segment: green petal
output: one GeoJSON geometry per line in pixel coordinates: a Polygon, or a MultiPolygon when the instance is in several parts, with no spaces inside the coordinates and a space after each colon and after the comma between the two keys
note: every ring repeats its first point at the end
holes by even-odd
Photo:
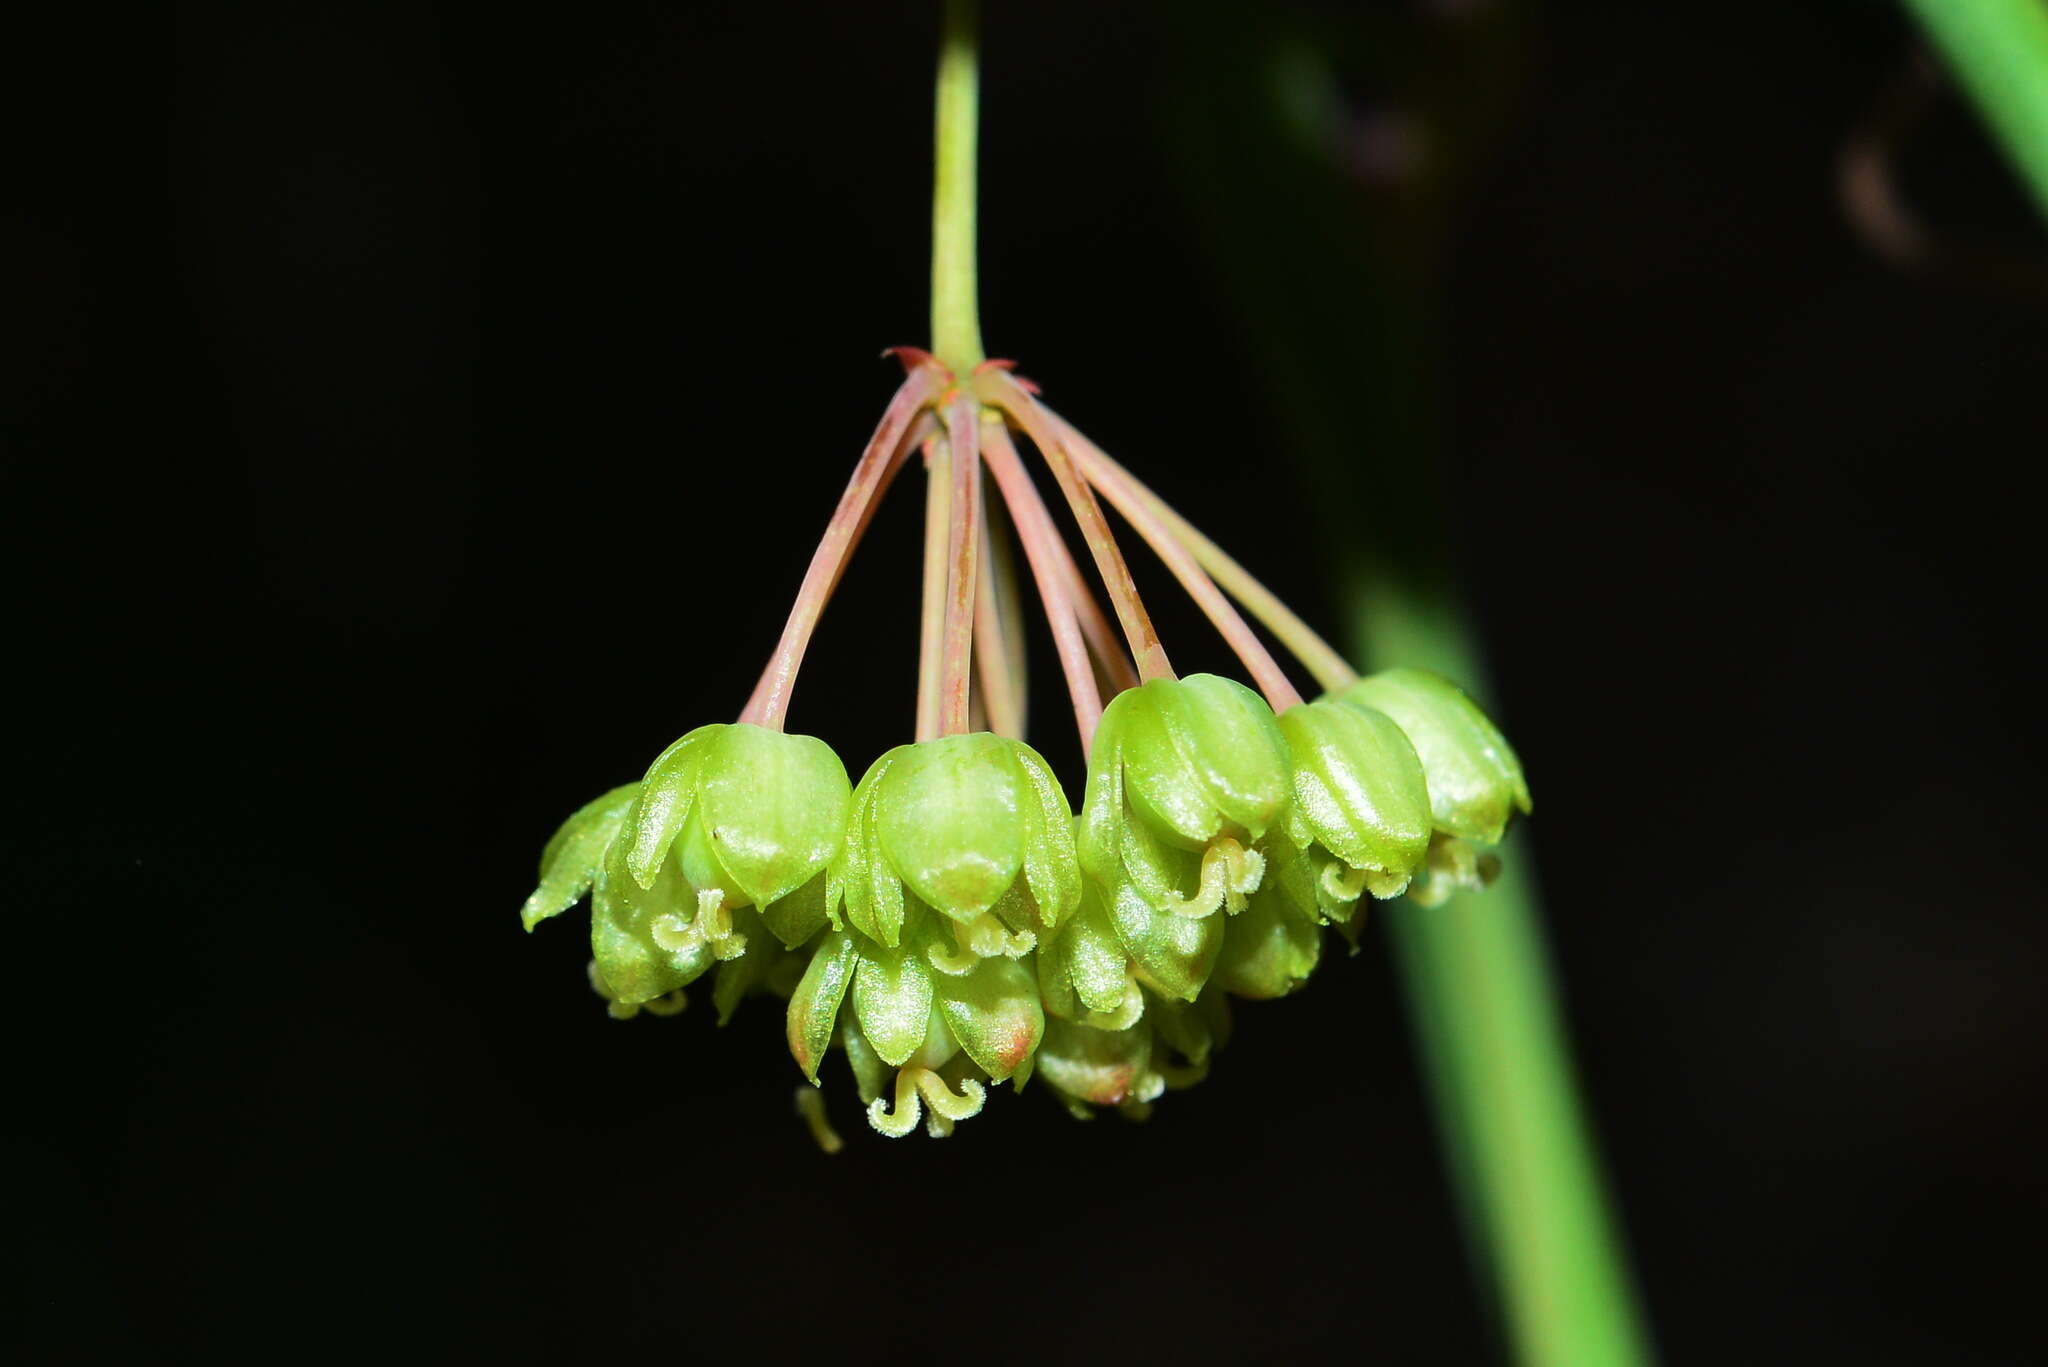
{"type": "Polygon", "coordinates": [[[1081,895],[1081,875],[1075,851],[1073,812],[1061,787],[1043,758],[1021,742],[1013,743],[1013,751],[1029,794],[1024,806],[1024,875],[1044,926],[1049,929],[1059,924],[1073,910],[1081,895]]]}
{"type": "MultiPolygon", "coordinates": [[[[852,795],[844,845],[831,867],[832,877],[843,900],[847,920],[877,943],[893,947],[898,941],[905,914],[902,884],[880,855],[876,831],[875,805],[880,784],[907,747],[898,747],[877,758],[852,795]]],[[[828,912],[834,904],[834,894],[828,890],[828,912]]]]}
{"type": "Polygon", "coordinates": [[[1427,854],[1432,819],[1429,794],[1421,763],[1404,732],[1386,715],[1367,708],[1315,701],[1292,708],[1279,721],[1293,760],[1294,807],[1288,822],[1352,868],[1388,875],[1374,881],[1390,895],[1401,890],[1427,854]]]}
{"type": "Polygon", "coordinates": [[[1167,996],[1193,999],[1207,980],[1224,936],[1224,924],[1229,918],[1221,914],[1195,918],[1157,909],[1133,886],[1126,883],[1116,889],[1109,908],[1110,920],[1140,979],[1167,996]]]}
{"type": "Polygon", "coordinates": [[[579,808],[557,830],[543,851],[538,888],[527,899],[521,911],[522,923],[529,933],[541,921],[566,911],[590,891],[606,852],[640,791],[639,783],[618,787],[579,808]]]}
{"type": "Polygon", "coordinates": [[[808,1079],[815,1083],[819,1066],[833,1038],[835,1021],[845,994],[854,977],[857,958],[853,937],[846,931],[837,931],[826,936],[818,945],[788,1005],[786,1025],[789,1050],[808,1079]]]}
{"type": "Polygon", "coordinates": [[[724,893],[724,905],[732,909],[749,905],[750,900],[729,877],[709,836],[704,822],[701,802],[693,802],[682,825],[669,847],[669,858],[678,865],[685,879],[694,887],[701,890],[717,889],[724,893]]]}
{"type": "Polygon", "coordinates": [[[1164,838],[1191,849],[1202,849],[1223,824],[1198,773],[1199,760],[1191,757],[1182,743],[1185,727],[1175,725],[1172,714],[1180,710],[1180,682],[1157,678],[1112,700],[1112,707],[1122,703],[1128,710],[1121,749],[1125,794],[1134,814],[1164,838]]]}
{"type": "Polygon", "coordinates": [[[1029,797],[1024,779],[1006,741],[987,732],[937,738],[899,749],[897,761],[877,783],[874,805],[877,840],[892,870],[928,905],[957,921],[970,922],[989,910],[1018,877],[1024,854],[1024,806],[1029,797]]]}
{"type": "Polygon", "coordinates": [[[1068,1096],[1094,1105],[1118,1105],[1131,1094],[1150,1065],[1151,1028],[1144,1022],[1120,1031],[1106,1031],[1053,1018],[1049,1020],[1035,1056],[1035,1075],[1068,1096]]]}
{"type": "Polygon", "coordinates": [[[1287,995],[1307,979],[1320,960],[1321,928],[1285,910],[1280,896],[1262,891],[1253,894],[1245,910],[1230,919],[1210,983],[1245,998],[1270,999],[1287,995]]]}
{"type": "Polygon", "coordinates": [[[1162,716],[1215,818],[1214,833],[1237,834],[1246,844],[1257,840],[1284,811],[1290,797],[1286,744],[1269,705],[1255,692],[1234,680],[1205,673],[1183,677],[1162,716]]]}
{"type": "Polygon", "coordinates": [[[1125,804],[1120,740],[1130,711],[1118,705],[1133,689],[1114,697],[1100,720],[1090,752],[1084,791],[1084,802],[1077,825],[1076,858],[1084,874],[1105,886],[1112,886],[1123,878],[1121,846],[1125,827],[1131,819],[1125,804]]]}
{"type": "Polygon", "coordinates": [[[1424,767],[1435,825],[1450,834],[1489,843],[1498,842],[1512,813],[1532,810],[1529,790],[1519,760],[1500,732],[1472,700],[1443,676],[1419,669],[1391,669],[1359,680],[1337,695],[1339,701],[1384,712],[1407,734],[1424,767]]]}
{"type": "Polygon", "coordinates": [[[1191,897],[1199,886],[1201,862],[1199,853],[1170,845],[1156,836],[1152,827],[1142,821],[1132,821],[1124,826],[1120,834],[1120,881],[1135,887],[1157,909],[1166,911],[1191,897]]]}
{"type": "Polygon", "coordinates": [[[682,936],[680,947],[670,949],[661,940],[678,941],[676,934],[695,914],[695,897],[672,861],[664,861],[652,888],[642,888],[626,869],[623,832],[611,845],[592,890],[592,949],[599,971],[614,1000],[622,1004],[642,1004],[689,984],[710,967],[714,956],[699,938],[682,936]]]}
{"type": "Polygon", "coordinates": [[[722,723],[699,727],[672,743],[652,764],[644,777],[640,797],[632,816],[633,837],[626,865],[632,876],[643,888],[652,885],[673,840],[683,827],[695,798],[697,772],[706,744],[723,729],[722,723]]]}
{"type": "Polygon", "coordinates": [[[1099,895],[1091,888],[1085,892],[1077,911],[1040,950],[1040,981],[1048,1009],[1070,1018],[1084,1011],[1109,1013],[1121,1008],[1128,983],[1128,957],[1112,927],[1099,895]]]}
{"type": "Polygon", "coordinates": [[[1300,806],[1291,810],[1288,819],[1269,832],[1259,848],[1267,864],[1260,891],[1280,897],[1296,914],[1310,920],[1321,920],[1326,911],[1319,893],[1320,867],[1330,857],[1313,855],[1314,834],[1300,818],[1300,806]]]}
{"type": "Polygon", "coordinates": [[[939,975],[933,980],[939,1009],[962,1050],[996,1082],[1007,1079],[1032,1056],[1045,1027],[1036,979],[1023,963],[1005,958],[984,958],[967,975],[939,975]]]}
{"type": "Polygon", "coordinates": [[[893,1066],[901,1066],[924,1042],[933,1005],[933,986],[924,956],[924,935],[905,935],[904,943],[894,948],[857,940],[857,960],[853,981],[853,998],[856,1016],[878,1056],[893,1066]]]}
{"type": "Polygon", "coordinates": [[[816,737],[788,734],[747,723],[725,727],[709,744],[697,777],[698,812],[723,868],[740,891],[757,905],[780,898],[809,882],[834,857],[843,838],[851,790],[844,766],[828,744],[816,737]]]}
{"type": "Polygon", "coordinates": [[[793,950],[808,940],[827,924],[826,901],[827,875],[821,871],[802,887],[777,900],[758,907],[762,922],[786,947],[793,950]]]}

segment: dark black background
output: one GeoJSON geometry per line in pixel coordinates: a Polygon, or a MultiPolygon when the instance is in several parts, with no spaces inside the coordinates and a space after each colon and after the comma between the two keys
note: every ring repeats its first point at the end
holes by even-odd
{"type": "MultiPolygon", "coordinates": [[[[894,381],[879,348],[924,340],[930,17],[922,6],[567,7],[534,16],[435,4],[176,6],[11,53],[52,80],[24,137],[6,432],[30,551],[15,627],[40,703],[17,718],[34,807],[13,919],[55,943],[15,963],[35,1005],[16,1049],[55,1141],[30,1186],[29,1301],[52,1359],[272,1361],[352,1349],[401,1360],[618,1361],[711,1353],[965,1353],[990,1362],[1126,1357],[1486,1363],[1499,1340],[1468,1274],[1383,939],[1329,965],[1300,999],[1248,1009],[1214,1076],[1144,1125],[1073,1125],[1044,1096],[1003,1094],[947,1144],[866,1134],[842,1078],[829,1094],[849,1149],[821,1157],[788,1110],[795,1078],[772,1007],[614,1024],[587,990],[573,916],[524,938],[513,916],[554,822],[686,730],[741,706],[845,472],[894,381]]],[[[1496,699],[1536,783],[1535,850],[1572,1029],[1660,1345],[1671,1362],[2017,1362],[2037,1320],[2024,1261],[2042,1217],[2038,677],[2017,664],[2037,625],[2038,514],[2004,469],[2041,455],[2048,337],[2040,304],[1892,272],[1846,230],[1832,187],[1836,150],[1907,58],[1905,26],[1884,6],[1564,5],[1527,13],[1512,120],[1461,199],[1446,241],[1444,422],[1464,570],[1496,663],[1496,699]]],[[[1179,29],[1151,7],[997,5],[991,22],[982,303],[989,344],[1318,617],[1335,607],[1247,329],[1176,188],[1162,103],[1179,29]]],[[[892,502],[814,647],[792,718],[860,766],[910,725],[917,513],[892,502]]],[[[1963,241],[2039,248],[2021,198],[1953,100],[1936,112],[1904,177],[1927,219],[1963,241]]],[[[1166,621],[1183,670],[1224,664],[1207,633],[1177,610],[1166,621]]],[[[1071,785],[1078,761],[1049,690],[1035,731],[1071,785]]]]}

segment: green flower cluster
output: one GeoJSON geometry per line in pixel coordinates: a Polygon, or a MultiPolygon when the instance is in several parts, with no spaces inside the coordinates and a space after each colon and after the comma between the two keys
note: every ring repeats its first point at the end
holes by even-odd
{"type": "Polygon", "coordinates": [[[591,898],[592,982],[617,1017],[681,1009],[685,988],[715,966],[713,997],[722,1024],[750,994],[786,999],[789,1050],[812,1083],[832,1048],[844,1052],[873,1127],[900,1137],[920,1122],[935,1136],[982,1109],[989,1085],[1038,1077],[1077,1116],[1111,1105],[1140,1116],[1163,1091],[1199,1080],[1229,1033],[1228,996],[1265,1000],[1293,992],[1317,966],[1326,925],[1355,939],[1365,901],[1405,895],[1428,906],[1492,876],[1489,846],[1531,801],[1516,755],[1482,711],[1446,679],[1397,668],[1277,714],[1253,691],[1221,676],[1160,677],[1116,695],[1101,714],[1079,817],[1043,759],[1025,743],[986,733],[948,735],[890,749],[855,786],[826,742],[747,723],[699,727],[667,748],[640,782],[610,791],[572,815],[543,852],[540,884],[522,909],[527,929],[591,898]]]}

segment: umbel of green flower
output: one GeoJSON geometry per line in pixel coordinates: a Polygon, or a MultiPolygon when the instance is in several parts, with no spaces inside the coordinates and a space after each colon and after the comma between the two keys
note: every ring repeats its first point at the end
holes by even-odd
{"type": "Polygon", "coordinates": [[[1425,905],[1436,905],[1458,889],[1482,889],[1499,865],[1492,857],[1474,850],[1470,842],[1492,845],[1501,839],[1513,815],[1532,811],[1531,795],[1518,757],[1496,726],[1462,690],[1440,675],[1421,669],[1396,667],[1357,680],[1333,695],[1344,706],[1389,717],[1412,744],[1425,776],[1433,834],[1409,898],[1425,905]]]}
{"type": "MultiPolygon", "coordinates": [[[[714,967],[720,1023],[750,994],[785,998],[788,1048],[813,1085],[830,1053],[843,1054],[876,1131],[941,1135],[982,1108],[995,1084],[1033,1080],[1080,1115],[1100,1106],[1141,1117],[1164,1092],[1201,1080],[1228,1028],[1228,998],[1271,999],[1297,990],[1319,965],[1325,926],[1354,935],[1367,896],[1428,902],[1486,879],[1492,860],[1481,850],[1529,800],[1519,765],[1493,725],[1455,688],[1432,675],[1398,669],[1363,679],[1238,565],[1052,411],[1000,361],[955,371],[921,352],[900,352],[908,374],[841,497],[768,666],[738,721],[694,730],[659,755],[641,782],[613,790],[572,815],[545,850],[540,885],[523,909],[528,929],[590,895],[593,984],[619,1016],[681,1009],[685,988],[714,967]],[[915,741],[884,752],[855,787],[826,743],[782,730],[793,683],[820,613],[882,494],[915,451],[931,476],[915,741]],[[1046,611],[1088,767],[1080,817],[1026,734],[1018,581],[994,548],[1014,533],[1046,611]],[[1259,691],[1215,674],[1175,675],[1096,496],[1121,511],[1230,642],[1259,691]],[[1115,614],[1112,625],[1038,494],[1010,433],[1027,435],[1058,480],[1115,614]],[[1330,692],[1307,704],[1225,594],[1246,604],[1330,692]],[[1003,506],[981,508],[986,476],[1003,506]]],[[[799,1090],[815,1120],[821,1093],[799,1090]]]]}
{"type": "MultiPolygon", "coordinates": [[[[662,752],[641,782],[614,790],[572,815],[544,852],[541,884],[522,912],[527,928],[572,906],[588,890],[592,900],[593,985],[623,1013],[639,1005],[668,1000],[717,962],[738,960],[763,930],[790,950],[804,943],[826,924],[825,871],[842,840],[850,787],[841,761],[823,741],[748,724],[700,726],[662,752]]],[[[774,967],[773,947],[763,944],[761,961],[721,977],[721,998],[762,980],[774,967]]]]}

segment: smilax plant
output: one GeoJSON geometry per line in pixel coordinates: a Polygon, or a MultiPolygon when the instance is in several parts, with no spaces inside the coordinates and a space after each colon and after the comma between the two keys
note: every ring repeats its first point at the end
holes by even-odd
{"type": "Polygon", "coordinates": [[[990,1086],[1037,1080],[1077,1116],[1105,1106],[1141,1117],[1164,1091],[1200,1081],[1230,1030],[1228,998],[1271,999],[1297,990],[1316,969],[1326,926],[1354,941],[1369,902],[1406,895],[1425,906],[1492,876],[1490,847],[1531,800],[1513,749],[1452,682],[1414,669],[1363,677],[1237,562],[1046,404],[1010,362],[983,357],[975,302],[973,185],[977,79],[972,9],[952,6],[940,63],[931,350],[894,349],[905,376],[854,468],[752,697],[734,720],[697,726],[657,756],[640,781],[609,791],[573,814],[548,845],[522,919],[529,930],[589,897],[593,985],[617,1017],[682,1010],[688,988],[708,972],[721,1022],[751,995],[785,1000],[788,1047],[802,1076],[817,1084],[831,1053],[842,1053],[875,1130],[942,1135],[984,1107],[990,1086]],[[916,734],[874,760],[857,783],[825,740],[786,731],[785,718],[811,635],[879,501],[915,455],[929,476],[916,734]],[[1048,622],[1088,766],[1079,810],[1025,735],[1022,627],[1006,546],[1013,534],[1048,622]],[[1174,672],[1103,508],[1106,502],[1157,556],[1227,641],[1250,681],[1174,672]],[[1025,451],[1048,471],[1087,552],[1092,583],[1040,493],[1025,451]],[[1325,691],[1306,702],[1236,606],[1260,621],[1325,691]]]}

